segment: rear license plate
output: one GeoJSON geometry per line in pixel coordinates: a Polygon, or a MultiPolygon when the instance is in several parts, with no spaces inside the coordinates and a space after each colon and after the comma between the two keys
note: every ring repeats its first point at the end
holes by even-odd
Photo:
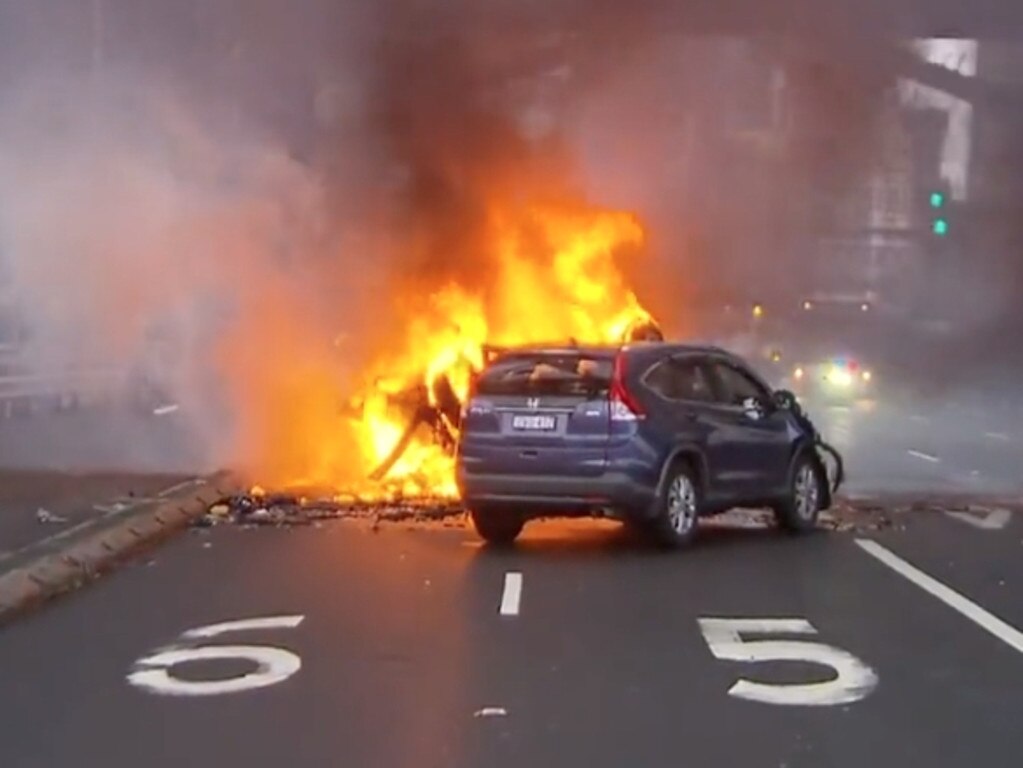
{"type": "Polygon", "coordinates": [[[516,415],[512,417],[512,428],[516,430],[529,431],[553,431],[556,427],[556,417],[548,415],[516,415]]]}

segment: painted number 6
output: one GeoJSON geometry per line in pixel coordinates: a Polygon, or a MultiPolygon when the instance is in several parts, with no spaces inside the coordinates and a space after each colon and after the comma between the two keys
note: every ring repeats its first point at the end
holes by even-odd
{"type": "Polygon", "coordinates": [[[845,651],[825,644],[800,640],[744,640],[741,634],[816,634],[816,630],[806,619],[736,619],[700,618],[698,623],[714,657],[724,660],[744,662],[797,661],[816,664],[832,668],[836,674],[831,680],[802,684],[765,684],[741,678],[727,691],[731,696],[757,702],[779,705],[804,706],[826,706],[852,703],[865,698],[878,685],[878,677],[874,671],[855,656],[845,651]]]}
{"type": "MultiPolygon", "coordinates": [[[[245,645],[216,645],[194,646],[176,644],[136,661],[133,670],[126,678],[130,684],[153,694],[177,696],[204,696],[234,693],[266,687],[282,682],[298,672],[301,667],[300,657],[290,651],[269,646],[245,645]],[[257,668],[242,675],[224,679],[205,681],[184,680],[173,675],[173,668],[180,664],[212,660],[238,660],[252,662],[257,668]]],[[[182,634],[181,639],[186,642],[209,639],[227,633],[258,630],[296,628],[304,619],[300,614],[225,622],[192,629],[182,634]]]]}

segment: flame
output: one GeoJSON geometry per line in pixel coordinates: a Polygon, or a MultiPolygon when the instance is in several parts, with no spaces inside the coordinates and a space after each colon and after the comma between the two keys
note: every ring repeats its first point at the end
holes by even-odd
{"type": "MultiPolygon", "coordinates": [[[[416,307],[400,344],[373,362],[356,402],[360,406],[350,421],[361,463],[368,469],[386,461],[408,428],[409,410],[393,403],[395,396],[422,387],[431,405],[438,406],[436,384],[445,377],[460,404],[468,397],[471,374],[484,365],[484,344],[507,345],[574,340],[584,344],[618,342],[631,325],[652,319],[626,284],[615,258],[623,248],[641,246],[645,234],[637,218],[627,213],[560,204],[490,212],[488,234],[491,252],[481,254],[480,262],[490,273],[484,289],[449,282],[428,294],[425,302],[410,302],[410,296],[401,297],[416,307]]],[[[386,494],[456,496],[452,456],[428,429],[420,429],[387,473],[386,494]]]]}

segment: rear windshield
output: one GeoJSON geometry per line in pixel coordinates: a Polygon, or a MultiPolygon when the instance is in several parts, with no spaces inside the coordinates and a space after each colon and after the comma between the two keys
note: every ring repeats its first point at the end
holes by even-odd
{"type": "Polygon", "coordinates": [[[533,355],[500,358],[485,370],[477,379],[477,392],[482,395],[509,395],[586,396],[591,397],[607,393],[610,387],[613,371],[612,359],[580,355],[533,355]]]}

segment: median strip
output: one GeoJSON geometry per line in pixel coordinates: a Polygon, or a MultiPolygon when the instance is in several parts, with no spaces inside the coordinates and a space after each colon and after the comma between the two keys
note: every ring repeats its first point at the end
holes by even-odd
{"type": "Polygon", "coordinates": [[[205,479],[199,479],[168,490],[168,494],[87,522],[11,554],[4,560],[5,570],[0,576],[0,624],[29,608],[59,594],[72,590],[101,574],[139,550],[173,534],[205,514],[210,505],[235,491],[236,481],[225,472],[205,479]]]}

